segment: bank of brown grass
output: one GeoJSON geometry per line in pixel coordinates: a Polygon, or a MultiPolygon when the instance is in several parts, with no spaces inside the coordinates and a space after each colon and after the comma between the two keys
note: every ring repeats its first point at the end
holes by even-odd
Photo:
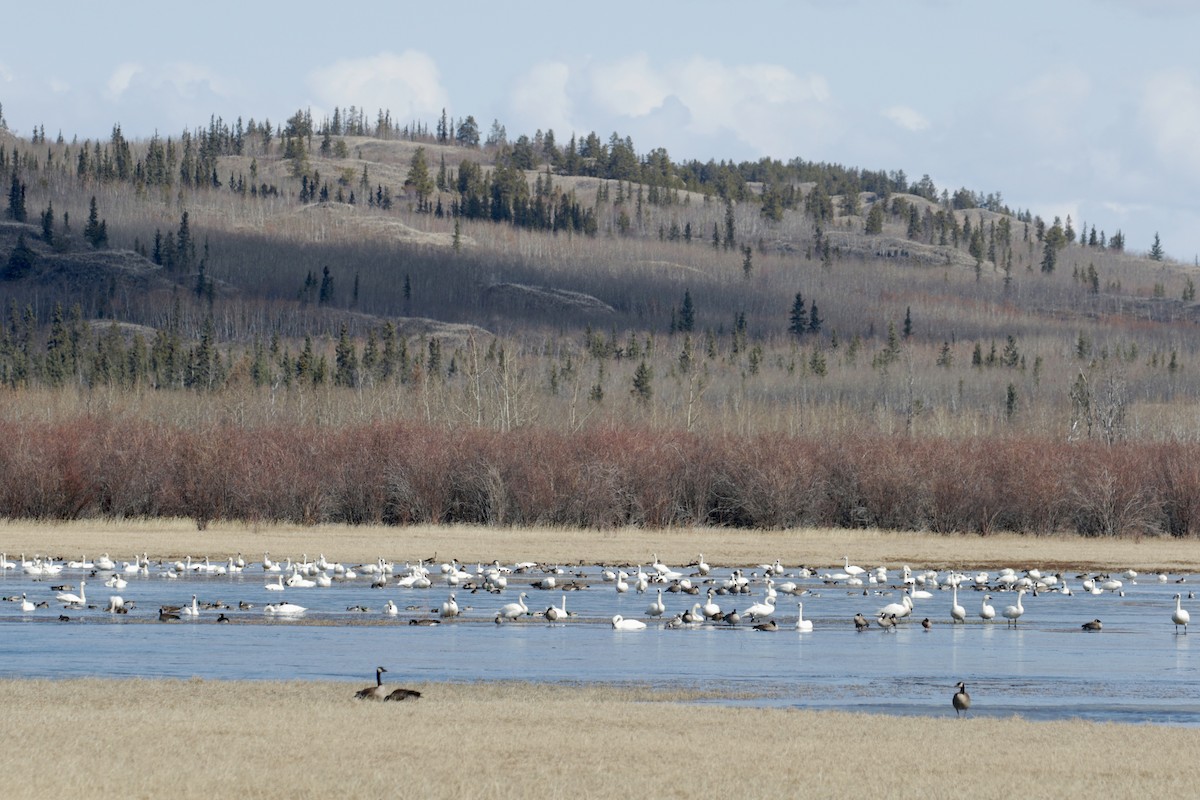
{"type": "Polygon", "coordinates": [[[738,708],[687,703],[687,698],[640,689],[509,684],[413,684],[425,694],[415,703],[364,703],[351,699],[358,684],[119,680],[63,680],[0,680],[6,711],[6,747],[0,749],[6,798],[82,797],[195,798],[423,797],[514,797],[546,792],[582,797],[624,797],[644,785],[657,797],[739,796],[880,797],[1010,797],[1012,779],[1025,786],[1053,785],[1063,796],[1188,796],[1200,778],[1200,763],[1184,755],[1200,749],[1200,730],[1079,722],[1032,723],[1018,718],[955,719],[946,698],[945,717],[913,719],[795,709],[738,708]]]}
{"type": "Polygon", "coordinates": [[[462,526],[257,526],[221,523],[199,532],[189,519],[110,522],[88,520],[58,524],[0,521],[0,548],[11,555],[40,553],[73,558],[106,552],[119,561],[144,552],[155,558],[203,557],[222,558],[241,552],[252,561],[268,551],[276,558],[325,555],[330,561],[372,562],[380,556],[399,561],[426,559],[472,563],[534,561],[552,564],[647,563],[656,555],[665,563],[682,567],[702,553],[710,564],[731,566],[769,563],[779,559],[790,568],[800,564],[822,567],[840,565],[844,555],[863,567],[908,565],[937,568],[1042,568],[1200,572],[1200,540],[1164,537],[1128,538],[1089,538],[1064,534],[1045,536],[994,534],[989,536],[836,529],[794,529],[775,531],[701,528],[593,530],[462,526]]]}

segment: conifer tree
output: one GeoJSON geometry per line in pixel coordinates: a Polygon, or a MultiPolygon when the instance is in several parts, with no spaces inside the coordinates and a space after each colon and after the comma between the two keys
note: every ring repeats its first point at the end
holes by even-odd
{"type": "Polygon", "coordinates": [[[639,404],[644,405],[648,404],[652,397],[653,393],[652,381],[653,379],[653,371],[643,359],[636,370],[633,379],[631,393],[639,404]]]}
{"type": "Polygon", "coordinates": [[[805,300],[804,300],[801,292],[797,292],[794,299],[789,319],[788,332],[800,337],[808,331],[809,318],[805,300]]]}
{"type": "Polygon", "coordinates": [[[1165,253],[1162,247],[1158,232],[1155,232],[1153,244],[1149,252],[1150,259],[1161,262],[1164,258],[1165,253]]]}
{"type": "Polygon", "coordinates": [[[682,306],[680,310],[676,328],[681,332],[689,333],[694,331],[695,319],[695,310],[692,298],[689,290],[685,290],[682,306]]]}

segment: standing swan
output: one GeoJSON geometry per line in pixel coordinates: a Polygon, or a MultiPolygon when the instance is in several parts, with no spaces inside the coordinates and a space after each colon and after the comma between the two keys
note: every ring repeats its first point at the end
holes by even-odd
{"type": "Polygon", "coordinates": [[[85,591],[86,581],[80,580],[80,591],[79,595],[66,592],[62,592],[56,595],[56,600],[66,605],[78,605],[83,606],[86,602],[85,591]]]}
{"type": "Polygon", "coordinates": [[[661,617],[665,612],[665,604],[663,600],[663,596],[662,589],[657,589],[657,599],[651,603],[646,610],[646,615],[654,617],[661,617]]]}
{"type": "Polygon", "coordinates": [[[1021,599],[1025,591],[1023,588],[1018,590],[1017,601],[1015,605],[1006,606],[1003,611],[1003,615],[1011,624],[1015,626],[1018,619],[1024,614],[1024,610],[1021,599]]]}
{"type": "Polygon", "coordinates": [[[994,619],[996,612],[994,606],[990,605],[989,602],[992,598],[990,594],[985,594],[981,604],[980,615],[981,618],[986,621],[990,621],[994,619]]]}
{"type": "Polygon", "coordinates": [[[376,670],[376,685],[367,687],[358,691],[355,696],[358,699],[383,700],[386,694],[382,685],[382,673],[387,672],[386,667],[378,666],[376,670]]]}
{"type": "Polygon", "coordinates": [[[501,621],[506,620],[515,620],[528,613],[528,608],[525,602],[527,594],[523,592],[520,594],[517,602],[507,604],[501,607],[497,613],[497,620],[501,621]]]}
{"type": "Polygon", "coordinates": [[[803,619],[803,603],[798,601],[798,619],[796,625],[796,629],[801,632],[811,632],[813,629],[813,625],[812,621],[803,619]]]}
{"type": "Polygon", "coordinates": [[[443,618],[449,618],[459,616],[460,610],[455,597],[455,593],[451,592],[448,599],[442,603],[438,614],[443,618]]]}
{"type": "Polygon", "coordinates": [[[956,687],[956,691],[952,698],[952,704],[956,712],[956,716],[969,709],[971,701],[970,696],[967,691],[964,682],[960,681],[956,687]]]}
{"type": "Polygon", "coordinates": [[[952,586],[952,605],[951,612],[952,621],[958,623],[965,623],[966,615],[966,609],[958,603],[957,594],[957,583],[952,586]]]}
{"type": "Polygon", "coordinates": [[[1176,627],[1176,632],[1178,635],[1178,628],[1181,624],[1184,628],[1183,633],[1187,634],[1187,626],[1190,620],[1190,613],[1181,607],[1181,594],[1176,594],[1174,598],[1176,602],[1176,608],[1172,615],[1172,620],[1176,627]]]}

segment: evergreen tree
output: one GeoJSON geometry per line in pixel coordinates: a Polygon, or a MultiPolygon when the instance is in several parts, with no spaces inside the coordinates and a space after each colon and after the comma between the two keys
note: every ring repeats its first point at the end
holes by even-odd
{"type": "Polygon", "coordinates": [[[350,339],[346,323],[341,324],[338,341],[335,347],[335,359],[334,386],[352,388],[356,386],[358,381],[358,361],[356,347],[350,339]]]}
{"type": "Polygon", "coordinates": [[[16,160],[14,156],[13,169],[6,213],[9,218],[17,222],[25,222],[27,218],[25,200],[26,186],[19,179],[16,166],[16,160]]]}
{"type": "Polygon", "coordinates": [[[42,238],[47,244],[52,244],[54,236],[54,213],[51,201],[41,216],[42,238]]]}
{"type": "Polygon", "coordinates": [[[913,332],[913,326],[910,307],[906,307],[906,314],[903,325],[903,336],[906,340],[911,337],[913,332]]]}
{"type": "Polygon", "coordinates": [[[334,302],[334,282],[329,266],[323,267],[318,299],[318,305],[328,305],[334,302]]]}
{"type": "Polygon", "coordinates": [[[1158,232],[1156,232],[1154,236],[1154,240],[1151,248],[1149,252],[1150,259],[1161,262],[1164,258],[1164,253],[1158,232]]]}
{"type": "Polygon", "coordinates": [[[809,333],[820,334],[824,322],[820,315],[817,304],[814,302],[811,306],[809,317],[809,333]]]}
{"type": "Polygon", "coordinates": [[[637,402],[642,405],[647,405],[651,399],[653,394],[652,379],[653,381],[653,371],[643,359],[639,364],[634,374],[631,392],[637,402]]]}
{"type": "Polygon", "coordinates": [[[682,306],[679,313],[677,325],[677,331],[688,333],[694,331],[695,319],[695,311],[693,301],[689,290],[685,290],[682,306]]]}
{"type": "Polygon", "coordinates": [[[872,204],[871,208],[866,219],[864,232],[868,235],[875,235],[882,234],[884,218],[883,213],[882,204],[878,202],[872,204]]]}
{"type": "Polygon", "coordinates": [[[800,337],[808,331],[808,314],[805,301],[802,296],[802,292],[796,292],[789,319],[788,332],[800,337]]]}
{"type": "Polygon", "coordinates": [[[748,279],[751,276],[753,268],[752,259],[752,248],[748,246],[744,246],[742,249],[743,255],[743,261],[742,266],[744,277],[748,279]]]}
{"type": "Polygon", "coordinates": [[[410,161],[409,171],[404,183],[405,188],[413,191],[417,199],[418,209],[422,209],[434,188],[434,179],[430,176],[424,148],[419,146],[410,161]]]}
{"type": "Polygon", "coordinates": [[[5,280],[18,280],[31,272],[36,262],[36,255],[33,250],[29,248],[25,240],[24,232],[20,232],[18,236],[17,244],[10,254],[1,277],[5,280]]]}

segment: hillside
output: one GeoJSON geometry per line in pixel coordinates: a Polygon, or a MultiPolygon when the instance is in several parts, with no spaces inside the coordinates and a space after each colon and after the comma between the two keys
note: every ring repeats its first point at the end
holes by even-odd
{"type": "Polygon", "coordinates": [[[804,162],[672,163],[662,150],[640,155],[615,135],[606,146],[593,136],[561,147],[541,136],[473,145],[419,131],[329,131],[298,114],[284,128],[219,122],[175,138],[127,141],[117,127],[107,142],[33,142],[0,135],[0,174],[8,177],[7,217],[0,225],[0,292],[5,300],[0,382],[17,402],[4,404],[3,420],[68,419],[84,410],[170,422],[186,429],[230,418],[239,426],[395,423],[568,433],[633,428],[710,435],[977,437],[1032,437],[1050,442],[1192,442],[1199,390],[1194,267],[1127,251],[1120,232],[1005,207],[997,195],[945,190],[893,174],[804,162]]]}

